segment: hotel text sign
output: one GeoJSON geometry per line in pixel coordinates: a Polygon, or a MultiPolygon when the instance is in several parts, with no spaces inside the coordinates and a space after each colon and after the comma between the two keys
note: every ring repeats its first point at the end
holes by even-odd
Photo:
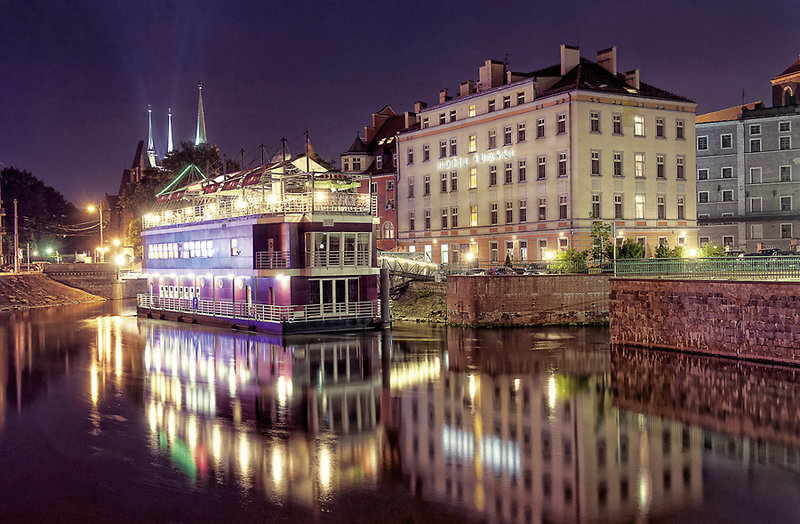
{"type": "Polygon", "coordinates": [[[461,167],[468,166],[474,164],[490,163],[500,160],[514,158],[514,148],[506,148],[504,149],[487,153],[476,154],[465,157],[457,157],[439,161],[437,165],[439,170],[461,167]]]}

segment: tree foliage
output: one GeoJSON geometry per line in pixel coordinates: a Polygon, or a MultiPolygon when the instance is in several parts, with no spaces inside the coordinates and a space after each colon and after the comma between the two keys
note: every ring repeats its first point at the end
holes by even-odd
{"type": "Polygon", "coordinates": [[[636,259],[645,257],[645,247],[634,240],[627,238],[621,244],[617,241],[617,259],[636,259]]]}
{"type": "Polygon", "coordinates": [[[571,247],[558,253],[554,262],[552,265],[552,270],[558,273],[576,273],[585,272],[587,268],[586,262],[590,252],[589,250],[577,250],[571,247]]]}
{"type": "Polygon", "coordinates": [[[605,223],[590,214],[590,218],[593,218],[591,233],[591,258],[594,260],[613,259],[613,241],[611,237],[611,232],[612,228],[611,224],[605,223]]]}
{"type": "Polygon", "coordinates": [[[708,258],[725,257],[725,250],[723,246],[714,244],[710,242],[706,242],[700,249],[698,255],[702,258],[708,258]]]}
{"type": "Polygon", "coordinates": [[[660,244],[656,249],[654,254],[655,258],[685,258],[686,254],[686,250],[684,246],[677,246],[671,250],[667,244],[660,244]]]}

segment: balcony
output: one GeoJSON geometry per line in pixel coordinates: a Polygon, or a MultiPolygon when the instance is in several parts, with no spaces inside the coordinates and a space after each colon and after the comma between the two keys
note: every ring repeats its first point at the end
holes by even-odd
{"type": "Polygon", "coordinates": [[[333,251],[328,252],[322,251],[316,251],[312,253],[306,253],[306,267],[310,268],[319,267],[331,268],[332,267],[347,268],[358,267],[371,267],[370,251],[343,251],[345,252],[333,251]]]}
{"type": "Polygon", "coordinates": [[[255,265],[255,269],[265,270],[282,269],[287,269],[291,267],[290,260],[290,255],[289,251],[261,251],[256,252],[255,265]]]}

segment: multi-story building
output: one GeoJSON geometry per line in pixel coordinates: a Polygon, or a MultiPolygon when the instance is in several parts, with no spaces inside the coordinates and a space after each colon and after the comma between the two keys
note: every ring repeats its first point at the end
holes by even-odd
{"type": "MultiPolygon", "coordinates": [[[[392,250],[397,248],[397,199],[396,195],[397,165],[396,133],[416,124],[416,114],[407,112],[399,116],[390,105],[386,105],[380,111],[372,114],[372,126],[365,126],[364,140],[358,135],[348,150],[341,155],[341,169],[346,173],[356,173],[368,175],[370,180],[363,182],[360,190],[377,196],[378,206],[375,213],[378,218],[378,227],[376,236],[378,250],[392,250]]],[[[418,103],[417,108],[422,107],[423,103],[418,103]]]]}
{"type": "Polygon", "coordinates": [[[800,77],[800,59],[773,80],[773,107],[769,108],[759,101],[698,116],[696,129],[697,151],[697,206],[700,244],[710,242],[725,246],[728,250],[754,251],[771,248],[796,251],[800,231],[800,173],[795,162],[800,141],[800,107],[794,99],[800,77]]]}
{"type": "Polygon", "coordinates": [[[441,90],[439,104],[419,111],[420,128],[403,131],[398,136],[398,240],[401,249],[429,252],[435,262],[459,263],[476,257],[482,261],[502,262],[507,251],[516,262],[545,258],[556,249],[590,248],[592,217],[615,224],[618,235],[643,242],[650,254],[658,243],[693,245],[696,231],[694,178],[686,174],[694,172],[694,102],[642,82],[638,69],[619,75],[615,47],[597,52],[596,62],[580,57],[579,48],[561,45],[561,63],[526,74],[509,71],[505,64],[488,59],[480,69],[478,82],[465,81],[454,99],[441,90]]]}

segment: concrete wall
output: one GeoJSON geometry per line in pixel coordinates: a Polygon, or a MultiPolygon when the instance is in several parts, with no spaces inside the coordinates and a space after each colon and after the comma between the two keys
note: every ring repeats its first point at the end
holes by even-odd
{"type": "Polygon", "coordinates": [[[119,281],[116,267],[112,264],[54,264],[45,266],[44,272],[51,279],[69,286],[109,299],[133,298],[138,294],[147,292],[146,279],[129,280],[119,281]]]}
{"type": "Polygon", "coordinates": [[[610,323],[612,343],[674,349],[749,359],[800,364],[800,282],[701,281],[693,280],[612,279],[610,283],[610,323]]]}
{"type": "Polygon", "coordinates": [[[449,322],[479,326],[601,323],[607,321],[609,308],[609,277],[602,275],[527,275],[523,276],[449,276],[447,283],[447,317],[449,322]]]}

